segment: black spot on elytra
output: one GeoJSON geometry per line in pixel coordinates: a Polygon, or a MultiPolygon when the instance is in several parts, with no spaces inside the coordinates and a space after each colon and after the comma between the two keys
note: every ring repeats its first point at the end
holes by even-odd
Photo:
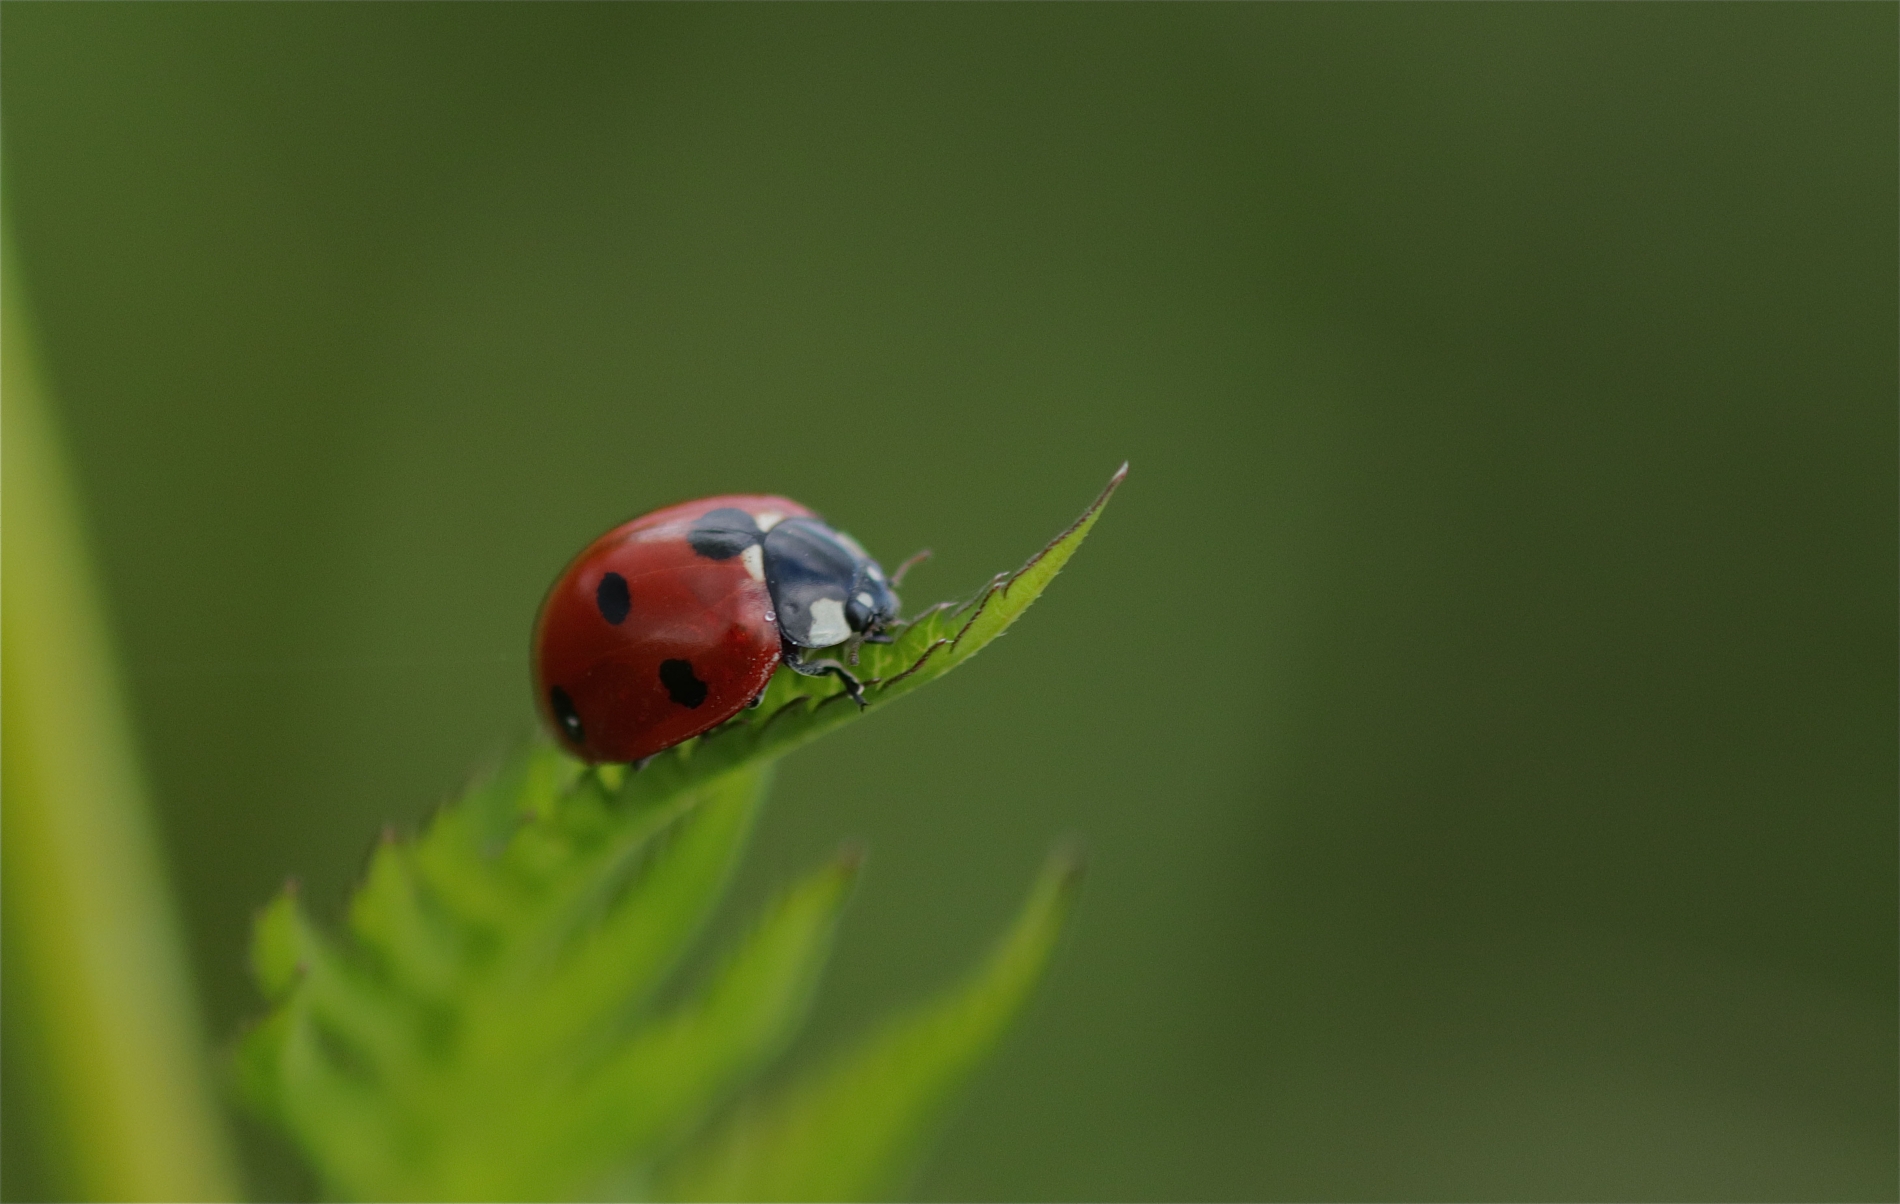
{"type": "Polygon", "coordinates": [[[691,709],[699,707],[707,698],[708,686],[697,678],[689,661],[678,659],[670,659],[662,662],[659,671],[659,676],[673,702],[691,709]]]}
{"type": "Polygon", "coordinates": [[[698,555],[714,560],[725,560],[737,555],[759,541],[760,533],[754,518],[745,511],[734,508],[720,508],[706,513],[694,522],[688,533],[689,544],[698,555]]]}
{"type": "Polygon", "coordinates": [[[549,692],[550,705],[563,732],[574,745],[579,746],[584,743],[584,729],[570,696],[560,686],[552,686],[549,692]]]}
{"type": "Polygon", "coordinates": [[[630,593],[626,580],[618,573],[608,572],[601,578],[596,591],[596,602],[601,615],[609,624],[618,625],[624,621],[629,614],[631,602],[630,593]]]}

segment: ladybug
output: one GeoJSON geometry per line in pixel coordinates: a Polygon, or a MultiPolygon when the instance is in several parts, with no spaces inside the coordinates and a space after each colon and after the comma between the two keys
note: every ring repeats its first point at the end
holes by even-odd
{"type": "Polygon", "coordinates": [[[811,651],[846,644],[853,657],[860,642],[889,642],[899,603],[892,578],[854,541],[799,503],[772,495],[723,495],[667,507],[627,522],[593,541],[560,575],[541,606],[532,638],[534,683],[542,717],[570,751],[591,762],[635,762],[713,728],[759,700],[779,664],[806,676],[834,675],[863,707],[861,684],[836,658],[811,658],[811,651]]]}

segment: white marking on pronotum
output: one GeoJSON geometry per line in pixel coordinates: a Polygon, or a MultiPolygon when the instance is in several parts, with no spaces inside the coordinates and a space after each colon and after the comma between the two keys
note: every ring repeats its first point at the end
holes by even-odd
{"type": "Polygon", "coordinates": [[[766,511],[754,515],[755,521],[761,532],[768,532],[779,523],[783,521],[784,515],[771,511],[766,511]]]}
{"type": "Polygon", "coordinates": [[[874,601],[873,597],[869,594],[865,592],[860,592],[855,596],[858,603],[863,607],[868,608],[872,606],[874,601]]]}
{"type": "Polygon", "coordinates": [[[824,647],[839,643],[849,637],[851,632],[844,616],[843,606],[840,601],[826,598],[813,602],[810,607],[811,625],[808,637],[811,646],[824,647]]]}
{"type": "Polygon", "coordinates": [[[754,543],[746,547],[741,554],[741,560],[750,577],[756,581],[764,581],[764,576],[762,550],[759,544],[754,543]]]}

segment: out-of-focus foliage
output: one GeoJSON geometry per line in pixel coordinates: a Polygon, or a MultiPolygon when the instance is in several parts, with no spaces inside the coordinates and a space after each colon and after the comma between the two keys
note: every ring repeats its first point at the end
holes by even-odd
{"type": "Polygon", "coordinates": [[[962,989],[895,1021],[824,1070],[744,1110],[665,1171],[658,1188],[665,1197],[704,1200],[836,1200],[893,1198],[931,1116],[995,1039],[1035,981],[1055,936],[1081,865],[1061,851],[1052,858],[1023,913],[986,968],[962,989]]]}
{"type": "Polygon", "coordinates": [[[10,245],[0,242],[6,272],[0,291],[0,449],[4,538],[0,540],[0,784],[0,883],[4,888],[6,1067],[31,1065],[45,1078],[50,1105],[34,1117],[7,1109],[7,1125],[31,1125],[42,1137],[52,1172],[48,1187],[75,1198],[200,1200],[229,1197],[234,1179],[209,1076],[175,912],[95,576],[91,545],[76,502],[55,415],[43,391],[10,245]]]}
{"type": "MultiPolygon", "coordinates": [[[[831,1067],[700,1135],[712,1112],[776,1055],[804,1014],[857,866],[850,852],[785,892],[715,971],[677,999],[663,990],[717,903],[752,825],[775,757],[862,713],[830,683],[781,672],[762,706],[639,767],[585,768],[546,744],[522,753],[440,812],[417,839],[385,838],[350,905],[347,934],[331,938],[310,921],[293,886],[259,914],[252,948],[253,973],[275,1008],[242,1042],[237,1065],[244,1094],[297,1138],[332,1192],[357,1199],[561,1199],[660,1192],[731,1199],[861,1198],[890,1192],[954,1086],[992,1044],[1034,982],[1061,925],[1076,867],[1059,854],[991,965],[939,1002],[891,1026],[831,1067]]],[[[867,711],[951,670],[1001,634],[1037,597],[1083,541],[1122,473],[1080,519],[1017,573],[999,576],[968,605],[935,607],[861,656],[867,711]]]]}

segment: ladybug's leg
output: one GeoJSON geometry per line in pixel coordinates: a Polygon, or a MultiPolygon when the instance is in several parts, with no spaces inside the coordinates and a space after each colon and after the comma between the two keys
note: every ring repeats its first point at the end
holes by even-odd
{"type": "Polygon", "coordinates": [[[859,662],[860,648],[866,643],[882,645],[888,645],[896,642],[896,636],[887,632],[881,627],[875,627],[870,630],[854,634],[843,646],[845,650],[848,663],[855,668],[859,662]]]}
{"type": "Polygon", "coordinates": [[[885,645],[894,643],[896,637],[879,629],[858,633],[844,645],[849,663],[854,667],[858,664],[861,646],[867,643],[885,645]]]}
{"type": "Polygon", "coordinates": [[[836,676],[844,685],[847,694],[862,708],[867,706],[859,681],[838,660],[824,659],[807,661],[801,659],[799,650],[787,643],[783,648],[781,660],[786,666],[801,675],[815,677],[829,675],[836,676]]]}
{"type": "Polygon", "coordinates": [[[847,663],[854,668],[858,665],[861,647],[867,643],[885,645],[895,643],[895,637],[876,629],[855,634],[841,646],[845,649],[847,663]]]}

